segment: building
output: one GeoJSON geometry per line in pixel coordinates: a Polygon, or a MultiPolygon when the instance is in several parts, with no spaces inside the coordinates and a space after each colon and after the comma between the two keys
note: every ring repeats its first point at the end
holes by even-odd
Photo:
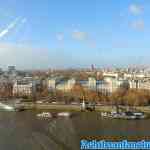
{"type": "Polygon", "coordinates": [[[8,66],[8,72],[11,73],[15,71],[16,71],[15,66],[8,66]]]}
{"type": "Polygon", "coordinates": [[[13,96],[31,96],[35,94],[36,90],[36,82],[33,81],[33,82],[25,80],[18,80],[20,81],[16,81],[13,86],[13,96]]]}
{"type": "Polygon", "coordinates": [[[72,79],[70,79],[66,81],[62,81],[58,84],[56,86],[56,90],[60,90],[66,92],[67,92],[73,89],[74,85],[75,85],[76,81],[73,77],[72,79]]]}
{"type": "Polygon", "coordinates": [[[94,90],[96,90],[96,86],[97,82],[95,78],[89,77],[88,80],[88,88],[94,90]]]}
{"type": "Polygon", "coordinates": [[[107,78],[118,78],[119,77],[118,73],[110,72],[103,72],[103,77],[105,78],[109,77],[107,78]]]}
{"type": "Polygon", "coordinates": [[[62,79],[61,77],[51,77],[53,78],[48,78],[47,81],[47,86],[49,90],[55,90],[56,89],[56,85],[60,83],[62,79]]]}
{"type": "Polygon", "coordinates": [[[124,76],[125,79],[144,79],[146,76],[142,73],[138,74],[140,73],[137,74],[136,72],[136,74],[134,73],[130,74],[132,73],[125,73],[124,76]]]}
{"type": "Polygon", "coordinates": [[[63,79],[63,77],[55,77],[53,78],[48,78],[47,82],[47,86],[49,90],[55,90],[68,91],[72,89],[76,82],[77,81],[73,78],[68,80],[67,79],[63,79]]]}
{"type": "Polygon", "coordinates": [[[131,89],[137,89],[150,90],[150,82],[149,81],[139,80],[129,80],[129,84],[131,89]]]}
{"type": "Polygon", "coordinates": [[[98,91],[104,94],[110,94],[112,92],[111,88],[111,84],[109,82],[102,80],[101,80],[97,82],[97,91],[98,91]]]}
{"type": "Polygon", "coordinates": [[[0,76],[3,72],[3,71],[1,67],[0,70],[0,76]]]}
{"type": "Polygon", "coordinates": [[[112,76],[105,76],[103,80],[96,80],[95,78],[91,78],[91,76],[87,81],[83,80],[85,81],[80,81],[80,83],[82,86],[83,87],[86,89],[92,90],[106,94],[109,94],[116,91],[118,89],[122,87],[129,87],[129,85],[128,81],[122,78],[115,78],[119,76],[114,75],[116,76],[112,75],[114,76],[110,75],[112,76]]]}

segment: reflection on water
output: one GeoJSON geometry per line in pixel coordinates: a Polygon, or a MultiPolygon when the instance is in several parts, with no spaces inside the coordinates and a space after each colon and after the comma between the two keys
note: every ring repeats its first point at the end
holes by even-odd
{"type": "Polygon", "coordinates": [[[42,120],[35,117],[37,112],[33,112],[27,111],[29,112],[19,112],[21,113],[13,112],[0,112],[0,149],[5,150],[63,150],[75,150],[79,149],[79,142],[80,138],[87,137],[93,137],[91,136],[97,137],[102,136],[100,137],[109,136],[127,138],[134,136],[139,137],[144,137],[150,135],[150,128],[149,123],[150,125],[150,120],[135,120],[137,121],[129,120],[122,120],[104,119],[100,117],[99,113],[77,113],[74,117],[70,118],[56,118],[48,120],[42,120]]]}

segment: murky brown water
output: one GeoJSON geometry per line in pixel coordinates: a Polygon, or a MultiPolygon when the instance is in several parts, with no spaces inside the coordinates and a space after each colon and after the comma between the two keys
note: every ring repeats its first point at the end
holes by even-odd
{"type": "Polygon", "coordinates": [[[141,139],[145,137],[150,135],[150,119],[146,120],[135,120],[137,121],[129,120],[122,120],[104,119],[100,117],[99,113],[77,113],[74,117],[70,118],[55,118],[51,120],[43,120],[37,119],[36,115],[37,111],[26,111],[24,112],[0,112],[0,150],[75,150],[79,149],[79,144],[80,138],[91,137],[102,137],[100,138],[107,137],[112,137],[115,139],[120,137],[126,139],[126,138],[135,137],[138,139],[141,139]]]}

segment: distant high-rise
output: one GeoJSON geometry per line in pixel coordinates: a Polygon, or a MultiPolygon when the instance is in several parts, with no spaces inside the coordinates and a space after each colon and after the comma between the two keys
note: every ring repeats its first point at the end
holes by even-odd
{"type": "Polygon", "coordinates": [[[91,70],[94,71],[95,69],[94,65],[92,64],[91,66],[91,70]]]}
{"type": "Polygon", "coordinates": [[[8,72],[11,73],[15,72],[16,71],[15,66],[8,66],[8,72]]]}
{"type": "Polygon", "coordinates": [[[3,72],[2,68],[0,68],[0,74],[4,73],[3,72]]]}

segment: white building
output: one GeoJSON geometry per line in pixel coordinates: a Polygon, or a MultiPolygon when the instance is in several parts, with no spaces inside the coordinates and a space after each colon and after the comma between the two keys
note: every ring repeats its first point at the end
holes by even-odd
{"type": "Polygon", "coordinates": [[[91,77],[89,77],[88,80],[88,88],[91,89],[96,89],[96,79],[91,77]]]}
{"type": "Polygon", "coordinates": [[[74,79],[70,79],[67,81],[62,81],[58,84],[56,86],[56,90],[60,90],[66,92],[72,90],[76,82],[76,80],[74,79]]]}
{"type": "Polygon", "coordinates": [[[116,78],[116,75],[115,77],[113,76],[108,77],[108,76],[103,79],[105,80],[97,80],[94,78],[89,78],[88,81],[80,81],[81,85],[86,89],[98,91],[106,94],[107,93],[111,93],[115,91],[122,86],[124,86],[125,82],[126,84],[127,82],[128,81],[121,78],[116,78]]]}
{"type": "Polygon", "coordinates": [[[141,89],[150,90],[150,82],[149,81],[139,80],[130,80],[129,82],[131,90],[132,89],[141,89]]]}
{"type": "Polygon", "coordinates": [[[118,73],[108,72],[103,72],[103,77],[114,78],[118,78],[119,77],[118,73]]]}
{"type": "Polygon", "coordinates": [[[150,90],[150,82],[140,82],[139,85],[139,89],[150,90]]]}
{"type": "Polygon", "coordinates": [[[55,90],[56,89],[56,85],[61,81],[61,78],[59,77],[55,77],[53,78],[48,78],[47,83],[48,89],[51,90],[55,90]]]}
{"type": "Polygon", "coordinates": [[[146,76],[142,73],[137,73],[139,74],[135,73],[130,74],[132,73],[125,73],[124,76],[125,79],[144,79],[146,76]]]}
{"type": "Polygon", "coordinates": [[[36,86],[35,82],[30,82],[23,80],[21,81],[16,81],[13,86],[13,95],[16,96],[32,96],[36,91],[36,86]]]}
{"type": "Polygon", "coordinates": [[[128,84],[127,80],[121,79],[123,78],[120,78],[116,79],[118,78],[106,77],[108,78],[104,78],[103,84],[105,85],[103,85],[104,89],[105,89],[109,92],[107,93],[110,93],[114,92],[121,87],[122,87],[128,84]]]}

